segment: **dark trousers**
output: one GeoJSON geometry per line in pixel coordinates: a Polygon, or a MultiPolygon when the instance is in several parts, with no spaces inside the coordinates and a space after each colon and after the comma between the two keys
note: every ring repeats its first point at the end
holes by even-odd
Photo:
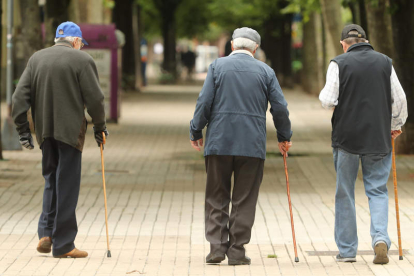
{"type": "Polygon", "coordinates": [[[45,179],[45,186],[43,200],[43,210],[38,223],[38,231],[39,239],[43,237],[52,237],[53,247],[53,255],[61,255],[69,252],[75,248],[74,241],[78,231],[75,212],[78,200],[80,187],[81,171],[81,160],[82,154],[79,150],[64,143],[51,138],[46,138],[42,145],[42,172],[45,179]]]}
{"type": "Polygon", "coordinates": [[[228,258],[233,259],[242,259],[245,255],[244,245],[250,242],[251,235],[251,230],[254,222],[256,206],[260,187],[263,178],[264,160],[259,158],[234,156],[228,156],[210,155],[205,158],[207,177],[205,205],[205,226],[206,238],[210,243],[210,251],[214,254],[227,254],[228,258]],[[231,195],[231,179],[234,171],[234,182],[233,191],[231,195]],[[232,204],[231,214],[229,216],[229,207],[230,201],[232,204]]]}

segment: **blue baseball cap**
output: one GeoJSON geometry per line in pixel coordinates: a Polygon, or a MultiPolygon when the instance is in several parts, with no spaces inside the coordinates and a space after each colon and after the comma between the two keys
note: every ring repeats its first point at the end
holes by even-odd
{"type": "Polygon", "coordinates": [[[56,38],[72,36],[73,37],[78,37],[82,38],[82,41],[85,45],[89,45],[82,37],[82,32],[79,26],[72,22],[69,21],[62,23],[57,27],[56,34],[56,38]]]}

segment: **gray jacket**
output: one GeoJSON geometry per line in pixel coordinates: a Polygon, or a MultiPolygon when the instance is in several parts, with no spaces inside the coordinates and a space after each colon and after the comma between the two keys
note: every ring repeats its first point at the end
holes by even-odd
{"type": "Polygon", "coordinates": [[[97,131],[101,131],[105,129],[104,97],[99,84],[97,69],[93,59],[89,54],[72,48],[70,43],[64,41],[56,44],[55,46],[38,51],[31,57],[24,72],[21,77],[13,96],[13,102],[12,115],[18,130],[19,134],[30,132],[27,116],[27,112],[31,106],[35,130],[38,143],[40,147],[45,138],[53,138],[72,146],[82,151],[86,129],[86,122],[84,110],[85,105],[97,131]]]}
{"type": "Polygon", "coordinates": [[[292,133],[286,101],[274,72],[268,65],[255,59],[243,51],[236,51],[230,56],[217,59],[210,65],[204,85],[198,99],[193,119],[190,123],[190,139],[194,141],[202,138],[202,130],[207,124],[207,130],[204,155],[228,155],[254,157],[265,159],[266,155],[266,113],[269,101],[271,106],[270,111],[273,117],[274,124],[277,130],[278,141],[290,141],[292,133]]]}

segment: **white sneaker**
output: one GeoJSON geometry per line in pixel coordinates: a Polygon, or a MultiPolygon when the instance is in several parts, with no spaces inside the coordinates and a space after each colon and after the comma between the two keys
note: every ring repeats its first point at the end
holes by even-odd
{"type": "Polygon", "coordinates": [[[339,262],[356,262],[356,257],[342,257],[339,253],[336,257],[336,261],[339,262]]]}

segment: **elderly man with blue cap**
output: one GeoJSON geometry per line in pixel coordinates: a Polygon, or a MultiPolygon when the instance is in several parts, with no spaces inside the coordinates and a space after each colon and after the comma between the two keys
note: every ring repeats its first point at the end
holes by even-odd
{"type": "Polygon", "coordinates": [[[210,65],[204,85],[198,99],[193,119],[190,123],[190,140],[192,147],[199,151],[203,143],[202,129],[207,126],[206,140],[204,153],[207,177],[205,200],[205,229],[206,237],[210,244],[210,252],[206,258],[206,263],[221,263],[227,254],[229,265],[249,265],[252,261],[246,256],[244,245],[250,242],[251,230],[254,222],[256,205],[263,175],[264,163],[266,155],[266,113],[270,102],[270,109],[277,132],[280,152],[284,154],[288,151],[291,145],[290,139],[292,134],[287,105],[274,71],[269,66],[253,57],[261,41],[260,35],[254,30],[245,27],[234,30],[232,41],[232,53],[227,57],[217,59],[210,65]],[[232,194],[231,181],[234,173],[234,184],[232,194]],[[229,215],[229,207],[232,203],[231,213],[229,215]]]}
{"type": "Polygon", "coordinates": [[[39,253],[50,253],[53,245],[53,256],[59,258],[85,258],[89,253],[76,249],[74,242],[78,230],[75,212],[79,195],[81,175],[81,159],[87,125],[84,112],[85,106],[92,119],[94,125],[95,137],[98,145],[103,142],[103,132],[107,136],[104,106],[104,96],[99,84],[97,69],[92,57],[85,52],[79,51],[86,42],[82,37],[82,33],[78,25],[71,22],[65,22],[58,26],[56,32],[55,45],[37,52],[29,59],[27,66],[20,79],[13,97],[13,105],[12,114],[20,136],[20,141],[23,146],[29,149],[33,149],[34,145],[27,117],[27,110],[31,109],[37,141],[42,151],[42,173],[45,179],[45,184],[43,200],[43,210],[40,216],[38,227],[39,243],[37,249],[39,253]]]}

